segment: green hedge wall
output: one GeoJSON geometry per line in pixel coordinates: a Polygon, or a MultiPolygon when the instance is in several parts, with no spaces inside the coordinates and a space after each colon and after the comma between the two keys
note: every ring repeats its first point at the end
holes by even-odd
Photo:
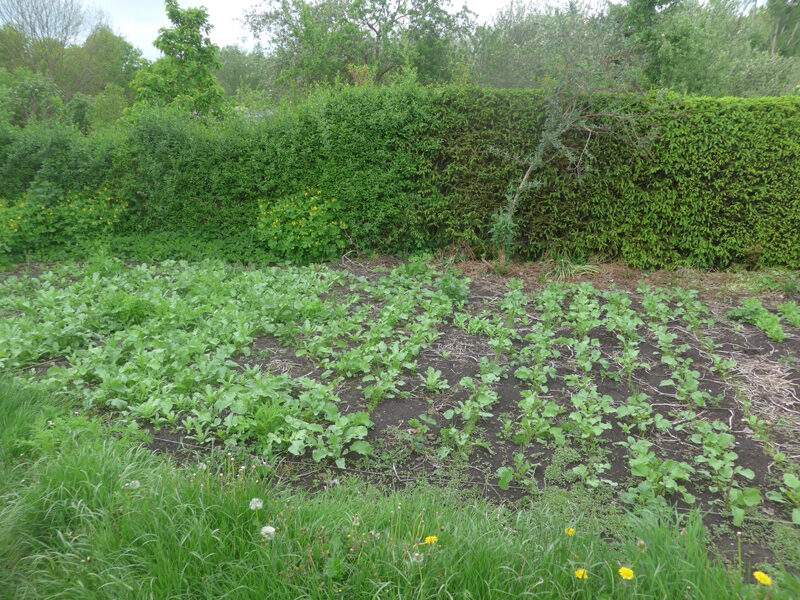
{"type": "MultiPolygon", "coordinates": [[[[741,262],[800,267],[800,98],[672,98],[655,115],[657,135],[645,156],[637,155],[614,139],[600,140],[595,147],[595,172],[578,180],[553,166],[542,175],[543,187],[528,193],[517,212],[523,241],[520,255],[534,257],[551,248],[586,255],[597,253],[622,259],[634,267],[652,267],[691,264],[704,267],[718,267],[741,262]]],[[[531,92],[447,89],[439,94],[442,186],[449,203],[447,230],[452,239],[462,239],[474,246],[485,244],[488,218],[499,207],[511,181],[519,181],[523,167],[490,151],[494,147],[529,151],[542,123],[538,97],[531,92]]]]}
{"type": "MultiPolygon", "coordinates": [[[[358,88],[321,92],[300,106],[286,107],[268,115],[242,115],[211,123],[166,109],[137,110],[118,128],[83,136],[61,124],[0,130],[0,196],[12,200],[27,189],[60,190],[106,185],[131,206],[131,230],[202,231],[204,235],[241,236],[253,226],[259,199],[275,199],[313,186],[338,199],[353,247],[384,252],[401,252],[452,245],[467,245],[479,252],[492,251],[488,233],[491,215],[504,203],[507,191],[524,174],[525,166],[507,156],[530,153],[537,141],[543,118],[541,95],[536,92],[453,87],[431,89],[407,85],[383,88],[358,88]]],[[[633,267],[653,267],[692,264],[703,267],[723,267],[733,263],[800,266],[800,98],[675,98],[639,101],[631,110],[654,110],[658,134],[646,155],[635,154],[616,140],[605,138],[594,145],[595,170],[578,180],[555,163],[541,174],[542,187],[526,193],[518,209],[520,258],[535,258],[549,251],[620,258],[633,267]]]]}

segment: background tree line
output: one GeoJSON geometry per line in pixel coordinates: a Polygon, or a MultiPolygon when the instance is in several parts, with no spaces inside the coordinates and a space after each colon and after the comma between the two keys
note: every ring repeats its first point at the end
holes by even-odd
{"type": "Polygon", "coordinates": [[[0,121],[12,126],[52,118],[70,121],[84,131],[113,123],[133,104],[177,104],[198,113],[266,109],[281,102],[305,97],[315,86],[336,84],[381,85],[408,79],[426,85],[461,83],[488,87],[554,89],[575,66],[597,75],[594,90],[639,91],[667,89],[691,95],[750,96],[797,94],[800,89],[800,0],[768,0],[764,3],[729,0],[635,0],[598,7],[572,2],[549,8],[514,0],[498,12],[490,23],[480,25],[466,8],[454,11],[445,0],[268,0],[242,17],[258,43],[252,51],[230,46],[219,49],[209,42],[210,23],[205,9],[181,9],[175,0],[165,0],[172,26],[161,31],[155,43],[164,56],[151,63],[103,19],[77,0],[0,0],[0,121]]]}

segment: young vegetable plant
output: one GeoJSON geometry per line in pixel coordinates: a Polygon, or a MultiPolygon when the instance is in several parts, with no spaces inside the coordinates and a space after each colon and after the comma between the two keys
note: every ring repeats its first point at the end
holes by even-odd
{"type": "Polygon", "coordinates": [[[627,399],[627,403],[620,406],[616,409],[618,424],[624,433],[628,434],[635,429],[639,435],[643,435],[654,427],[659,431],[667,431],[672,427],[671,422],[662,415],[654,411],[650,403],[647,395],[641,392],[637,392],[627,399]]]}
{"type": "Polygon", "coordinates": [[[742,307],[733,309],[727,313],[728,318],[734,320],[754,325],[765,332],[772,340],[779,342],[783,342],[785,338],[785,334],[780,323],[780,317],[771,313],[765,308],[759,300],[752,298],[745,301],[742,307]]]}
{"type": "Polygon", "coordinates": [[[710,491],[722,494],[724,503],[733,515],[734,525],[739,526],[743,521],[746,509],[756,506],[762,501],[760,489],[751,487],[741,488],[736,480],[737,476],[750,480],[754,479],[754,472],[735,464],[739,454],[730,449],[734,447],[735,437],[726,431],[727,427],[722,423],[717,422],[713,425],[703,422],[697,424],[698,432],[692,435],[690,439],[693,443],[702,445],[703,454],[695,458],[696,464],[700,465],[699,472],[710,478],[712,483],[709,487],[710,491]]]}
{"type": "Polygon", "coordinates": [[[426,371],[425,375],[420,375],[420,376],[427,391],[431,393],[439,393],[450,388],[448,381],[442,377],[442,372],[433,368],[432,366],[429,366],[426,371]]]}
{"type": "Polygon", "coordinates": [[[514,467],[504,466],[499,468],[496,473],[498,480],[498,486],[503,490],[508,490],[512,481],[517,483],[526,487],[536,486],[536,482],[532,479],[533,471],[542,464],[540,463],[531,464],[525,457],[523,452],[519,452],[514,455],[514,467]]]}
{"type": "Polygon", "coordinates": [[[426,444],[431,428],[437,424],[434,418],[424,414],[420,414],[417,418],[413,418],[408,421],[408,429],[399,431],[398,437],[402,440],[409,444],[413,452],[420,455],[426,454],[426,444]]]}
{"type": "Polygon", "coordinates": [[[578,390],[571,398],[573,406],[577,409],[569,414],[569,421],[565,428],[569,433],[575,436],[588,451],[593,452],[597,450],[600,436],[607,430],[612,428],[611,424],[603,420],[604,416],[616,412],[612,405],[613,399],[607,395],[601,396],[595,388],[578,390]]]}
{"type": "Polygon", "coordinates": [[[781,503],[788,502],[792,508],[791,516],[793,523],[800,526],[800,478],[792,472],[783,473],[783,486],[778,493],[777,491],[768,492],[766,496],[770,499],[781,503]]]}
{"type": "Polygon", "coordinates": [[[555,419],[564,412],[564,408],[552,401],[542,399],[534,390],[524,390],[519,405],[522,415],[511,433],[513,442],[517,444],[527,444],[533,441],[541,443],[546,443],[552,440],[558,445],[563,445],[565,441],[562,428],[556,425],[555,419]]]}
{"type": "Polygon", "coordinates": [[[688,504],[694,504],[696,498],[688,492],[684,482],[688,482],[695,469],[689,464],[669,459],[664,460],[657,457],[651,449],[653,444],[646,440],[628,437],[627,442],[619,442],[623,445],[628,447],[630,452],[629,464],[631,469],[631,474],[635,477],[644,479],[635,487],[630,489],[622,495],[623,500],[630,503],[647,504],[657,501],[663,503],[665,495],[678,495],[688,504]]]}
{"type": "Polygon", "coordinates": [[[793,326],[800,329],[800,306],[794,303],[787,303],[782,304],[779,308],[779,311],[783,318],[793,326]]]}

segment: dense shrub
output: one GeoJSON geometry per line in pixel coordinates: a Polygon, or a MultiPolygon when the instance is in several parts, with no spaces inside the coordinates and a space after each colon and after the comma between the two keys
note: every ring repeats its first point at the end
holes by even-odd
{"type": "Polygon", "coordinates": [[[401,88],[370,88],[320,93],[298,108],[286,108],[273,114],[238,117],[219,122],[188,118],[176,111],[147,109],[134,113],[116,168],[123,196],[132,202],[141,229],[211,228],[226,234],[253,226],[259,199],[272,203],[312,182],[329,197],[337,199],[353,240],[360,248],[387,251],[414,249],[432,245],[424,219],[442,197],[425,176],[433,171],[433,140],[424,137],[431,124],[429,92],[422,88],[407,87],[401,88]]]}
{"type": "Polygon", "coordinates": [[[27,191],[40,185],[56,189],[61,193],[86,187],[93,188],[102,187],[104,180],[115,175],[114,153],[124,144],[124,133],[118,129],[107,129],[85,137],[74,125],[56,121],[33,122],[24,128],[5,128],[0,133],[0,197],[17,198],[27,191]]]}
{"type": "MultiPolygon", "coordinates": [[[[48,186],[61,192],[87,185],[93,190],[106,182],[131,209],[132,226],[139,231],[187,231],[252,240],[268,240],[256,227],[260,203],[270,207],[311,183],[338,202],[335,220],[347,223],[348,245],[367,250],[401,252],[451,245],[467,245],[479,252],[491,252],[490,220],[526,167],[512,157],[525,155],[535,146],[543,121],[542,96],[536,92],[453,87],[434,89],[403,85],[383,88],[369,87],[320,92],[302,104],[263,114],[241,114],[222,121],[206,120],[168,109],[136,109],[121,127],[83,136],[73,126],[41,124],[0,133],[0,169],[6,198],[17,198],[26,190],[48,186]]],[[[800,266],[800,98],[671,98],[634,101],[631,111],[653,112],[658,134],[646,154],[637,154],[616,139],[600,138],[594,145],[593,171],[579,180],[555,160],[539,176],[542,186],[526,193],[517,210],[521,258],[535,258],[548,251],[622,258],[632,266],[651,267],[681,264],[715,267],[736,263],[800,266]]],[[[290,256],[293,244],[284,239],[281,246],[267,248],[281,256],[290,256]]],[[[306,253],[302,260],[320,257],[306,253]]]]}
{"type": "Polygon", "coordinates": [[[63,196],[44,187],[26,193],[17,201],[0,200],[0,251],[16,254],[21,254],[60,244],[77,243],[90,239],[106,237],[115,230],[119,230],[126,217],[127,204],[112,195],[107,188],[96,193],[67,191],[63,196]]]}
{"type": "Polygon", "coordinates": [[[272,256],[297,263],[317,262],[334,259],[342,254],[346,246],[344,232],[347,226],[346,222],[340,219],[341,213],[338,209],[336,198],[327,199],[320,190],[308,187],[304,191],[275,201],[259,201],[256,219],[256,237],[272,256]]]}

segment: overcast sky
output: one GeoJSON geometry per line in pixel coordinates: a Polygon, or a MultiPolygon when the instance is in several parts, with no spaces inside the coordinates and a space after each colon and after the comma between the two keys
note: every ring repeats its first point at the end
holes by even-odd
{"type": "MultiPolygon", "coordinates": [[[[158,34],[159,28],[170,26],[163,0],[95,0],[94,5],[104,12],[113,30],[141,50],[147,59],[156,59],[160,53],[152,44],[158,34]]],[[[208,10],[210,22],[213,26],[210,36],[213,43],[219,46],[234,45],[252,46],[252,40],[241,22],[243,14],[254,5],[258,4],[257,0],[179,0],[179,4],[182,8],[203,6],[208,10]]],[[[460,7],[464,4],[477,15],[480,22],[484,22],[490,19],[500,7],[508,4],[507,0],[462,0],[451,2],[451,8],[460,7]]]]}

